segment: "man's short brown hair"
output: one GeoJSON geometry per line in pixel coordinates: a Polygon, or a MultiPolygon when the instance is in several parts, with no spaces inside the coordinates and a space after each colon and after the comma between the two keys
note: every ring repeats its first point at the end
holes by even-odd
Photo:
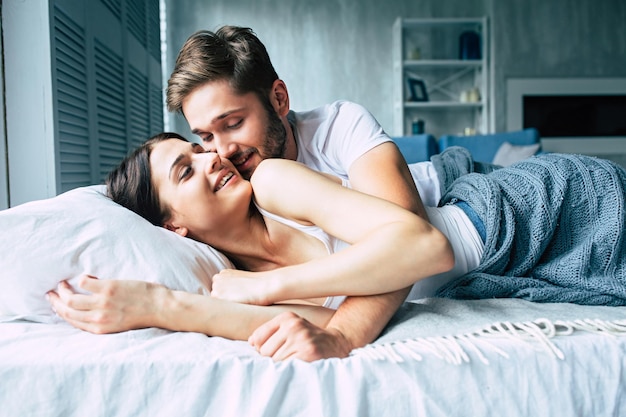
{"type": "Polygon", "coordinates": [[[199,87],[209,82],[221,80],[227,80],[237,94],[245,94],[253,91],[264,103],[266,101],[273,83],[278,77],[264,45],[250,28],[231,26],[224,26],[214,32],[204,30],[196,32],[185,42],[178,55],[175,67],[168,81],[167,95],[166,102],[169,111],[182,113],[182,104],[186,97],[199,87]]]}

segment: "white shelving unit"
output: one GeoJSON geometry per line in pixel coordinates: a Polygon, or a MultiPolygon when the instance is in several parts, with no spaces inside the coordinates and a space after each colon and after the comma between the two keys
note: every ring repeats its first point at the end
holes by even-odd
{"type": "Polygon", "coordinates": [[[487,18],[442,18],[416,19],[398,18],[394,24],[393,32],[394,110],[394,137],[413,134],[412,126],[414,121],[423,119],[425,126],[424,131],[438,137],[444,134],[489,133],[490,129],[489,90],[490,81],[489,60],[489,34],[487,18]],[[461,35],[467,31],[476,32],[480,40],[480,57],[476,59],[461,59],[461,35]],[[421,80],[426,89],[427,99],[419,94],[414,101],[409,85],[409,79],[421,80]]]}

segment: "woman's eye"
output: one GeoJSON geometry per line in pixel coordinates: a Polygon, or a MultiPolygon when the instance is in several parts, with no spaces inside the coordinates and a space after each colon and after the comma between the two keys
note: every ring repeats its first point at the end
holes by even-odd
{"type": "Polygon", "coordinates": [[[181,171],[179,178],[179,180],[182,180],[188,177],[191,173],[192,169],[190,165],[186,165],[181,171]]]}

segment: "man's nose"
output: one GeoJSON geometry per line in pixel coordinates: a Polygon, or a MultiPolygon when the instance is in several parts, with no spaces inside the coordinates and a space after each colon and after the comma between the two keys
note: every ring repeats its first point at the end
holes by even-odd
{"type": "Polygon", "coordinates": [[[237,146],[232,142],[226,138],[222,137],[214,137],[210,144],[203,144],[206,150],[210,152],[215,152],[222,158],[229,159],[237,150],[237,146]]]}

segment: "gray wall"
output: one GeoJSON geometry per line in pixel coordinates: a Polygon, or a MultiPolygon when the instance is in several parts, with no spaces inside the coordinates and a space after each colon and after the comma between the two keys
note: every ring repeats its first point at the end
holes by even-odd
{"type": "MultiPolygon", "coordinates": [[[[168,55],[166,72],[170,73],[177,52],[190,34],[199,29],[215,29],[224,24],[231,24],[251,27],[265,44],[280,77],[285,80],[290,93],[291,108],[295,110],[307,110],[338,99],[346,99],[363,105],[370,110],[386,130],[392,131],[392,26],[397,16],[418,17],[461,17],[486,15],[484,0],[460,0],[452,2],[437,0],[421,1],[393,0],[264,0],[255,2],[248,0],[168,0],[166,5],[168,25],[168,55]]],[[[170,126],[175,130],[188,133],[186,122],[178,120],[170,126]]]]}
{"type": "MultiPolygon", "coordinates": [[[[626,77],[626,2],[622,0],[330,0],[268,0],[253,2],[249,0],[166,0],[168,27],[168,48],[165,72],[169,74],[179,48],[190,34],[199,29],[215,29],[225,23],[252,27],[266,45],[279,75],[288,85],[293,110],[306,110],[337,99],[346,99],[360,103],[370,110],[386,130],[392,131],[392,99],[391,28],[396,17],[468,17],[489,16],[492,35],[496,131],[506,131],[506,79],[512,77],[626,77]]],[[[178,117],[171,120],[170,128],[188,134],[186,123],[178,117]]]]}
{"type": "Polygon", "coordinates": [[[492,23],[492,38],[494,49],[494,82],[496,131],[504,131],[506,126],[506,78],[557,77],[626,77],[626,0],[493,0],[490,16],[492,23]]]}

